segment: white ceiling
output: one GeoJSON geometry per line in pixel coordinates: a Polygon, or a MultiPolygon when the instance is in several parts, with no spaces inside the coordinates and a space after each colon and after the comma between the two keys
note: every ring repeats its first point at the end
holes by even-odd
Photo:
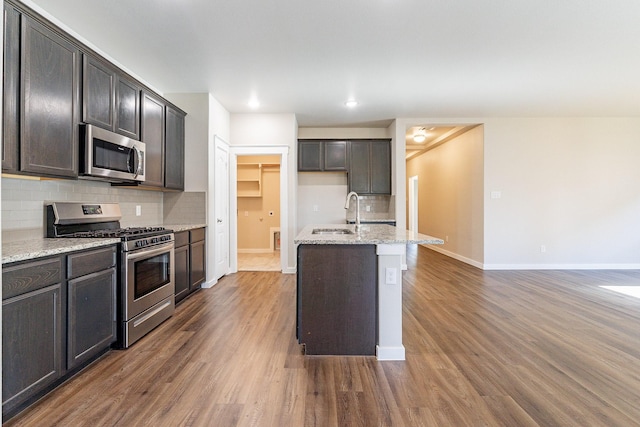
{"type": "Polygon", "coordinates": [[[385,126],[395,117],[585,116],[640,116],[640,1],[636,0],[437,0],[38,0],[24,0],[28,4],[36,4],[163,93],[182,92],[209,92],[230,112],[295,113],[300,126],[385,126]],[[254,111],[246,105],[251,96],[257,96],[262,106],[254,111]],[[352,96],[361,104],[351,111],[342,104],[352,96]]]}

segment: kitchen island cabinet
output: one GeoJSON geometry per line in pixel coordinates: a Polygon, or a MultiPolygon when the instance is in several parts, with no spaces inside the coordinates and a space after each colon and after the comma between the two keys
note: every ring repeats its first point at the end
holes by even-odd
{"type": "Polygon", "coordinates": [[[383,224],[351,225],[322,224],[306,226],[293,241],[298,245],[297,302],[297,337],[300,344],[304,345],[307,354],[331,354],[340,355],[363,354],[375,354],[379,360],[405,360],[405,354],[402,337],[402,259],[407,244],[444,244],[443,240],[383,224]]]}
{"type": "Polygon", "coordinates": [[[298,317],[297,332],[299,341],[305,344],[305,355],[375,355],[376,337],[376,267],[377,263],[375,245],[299,245],[298,250],[297,293],[298,317]]]}

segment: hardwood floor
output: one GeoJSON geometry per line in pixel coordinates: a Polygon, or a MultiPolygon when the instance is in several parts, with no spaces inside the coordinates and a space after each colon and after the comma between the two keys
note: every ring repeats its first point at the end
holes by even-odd
{"type": "Polygon", "coordinates": [[[198,292],[181,304],[173,317],[128,350],[112,352],[6,425],[15,426],[506,426],[640,426],[640,299],[604,290],[599,285],[640,286],[640,271],[482,271],[422,247],[410,247],[407,258],[409,270],[404,273],[404,340],[408,360],[401,362],[378,362],[374,357],[303,357],[295,339],[295,276],[269,272],[244,272],[223,278],[214,288],[198,292]]]}

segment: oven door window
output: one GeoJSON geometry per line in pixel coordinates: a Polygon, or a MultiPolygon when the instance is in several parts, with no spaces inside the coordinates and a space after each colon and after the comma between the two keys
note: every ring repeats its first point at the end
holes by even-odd
{"type": "Polygon", "coordinates": [[[134,269],[134,299],[136,300],[171,282],[170,281],[170,253],[168,252],[159,255],[141,260],[135,262],[134,269]]]}

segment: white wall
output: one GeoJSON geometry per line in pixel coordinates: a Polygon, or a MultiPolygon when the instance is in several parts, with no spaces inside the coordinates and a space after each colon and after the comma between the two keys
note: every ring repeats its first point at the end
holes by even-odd
{"type": "MultiPolygon", "coordinates": [[[[397,120],[395,126],[396,139],[403,138],[407,127],[418,124],[484,124],[484,269],[558,268],[640,268],[640,196],[640,168],[637,163],[640,158],[640,118],[414,118],[397,120]],[[490,199],[491,191],[501,191],[501,199],[490,199]],[[547,252],[539,251],[542,244],[547,252]]],[[[405,218],[405,203],[398,198],[406,192],[406,173],[398,171],[397,218],[405,218]]],[[[405,163],[398,158],[395,163],[405,163]]]]}
{"type": "Polygon", "coordinates": [[[306,226],[312,224],[345,224],[346,212],[344,206],[348,187],[347,180],[347,174],[343,172],[298,172],[298,204],[297,208],[298,224],[298,228],[297,232],[299,232],[306,226]]]}

